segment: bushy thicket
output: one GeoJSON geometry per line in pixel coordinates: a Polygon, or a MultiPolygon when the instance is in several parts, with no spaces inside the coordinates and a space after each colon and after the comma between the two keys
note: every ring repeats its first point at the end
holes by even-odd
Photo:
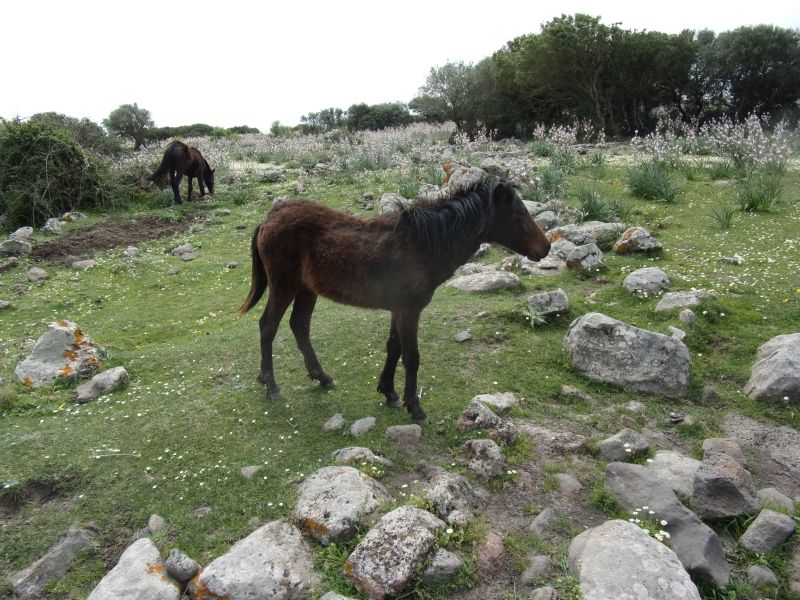
{"type": "Polygon", "coordinates": [[[108,178],[104,166],[91,154],[83,149],[67,131],[53,127],[40,121],[23,122],[14,121],[5,122],[0,134],[0,214],[5,213],[8,227],[17,227],[27,225],[40,226],[48,218],[60,215],[68,211],[105,204],[109,198],[108,178]]]}

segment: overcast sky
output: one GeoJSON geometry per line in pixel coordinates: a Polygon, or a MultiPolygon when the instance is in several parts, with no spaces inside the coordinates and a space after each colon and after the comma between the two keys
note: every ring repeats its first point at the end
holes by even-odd
{"type": "Polygon", "coordinates": [[[157,126],[203,123],[226,127],[243,124],[267,130],[273,121],[296,125],[302,115],[328,107],[347,108],[354,103],[409,102],[424,83],[430,68],[451,61],[476,62],[501,48],[506,42],[522,34],[539,32],[541,25],[562,14],[586,13],[630,29],[676,33],[685,28],[723,31],[764,23],[793,28],[800,27],[800,3],[784,0],[747,2],[626,0],[541,2],[534,0],[455,1],[409,0],[396,2],[333,0],[286,0],[282,2],[139,0],[14,1],[3,4],[0,38],[0,117],[27,117],[37,112],[54,111],[99,122],[120,104],[135,103],[149,110],[157,126]]]}

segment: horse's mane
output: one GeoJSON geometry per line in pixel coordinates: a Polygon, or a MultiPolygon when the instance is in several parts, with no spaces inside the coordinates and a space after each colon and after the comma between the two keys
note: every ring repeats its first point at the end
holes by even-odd
{"type": "Polygon", "coordinates": [[[493,212],[493,208],[489,200],[501,180],[496,177],[487,177],[451,194],[449,198],[433,200],[421,198],[417,200],[401,214],[401,218],[411,229],[415,237],[426,251],[434,255],[450,253],[467,239],[479,236],[485,232],[490,223],[493,212]]]}

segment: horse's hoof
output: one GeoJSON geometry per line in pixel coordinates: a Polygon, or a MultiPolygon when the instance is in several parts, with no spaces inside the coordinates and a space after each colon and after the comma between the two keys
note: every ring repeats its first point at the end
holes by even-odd
{"type": "Polygon", "coordinates": [[[321,387],[326,390],[330,390],[335,388],[336,386],[335,381],[331,378],[326,379],[328,380],[321,380],[320,383],[321,387]]]}
{"type": "Polygon", "coordinates": [[[279,388],[275,388],[267,391],[267,398],[270,400],[274,401],[278,401],[282,399],[282,394],[279,388]]]}
{"type": "Polygon", "coordinates": [[[413,418],[412,416],[412,423],[420,426],[424,426],[429,424],[429,420],[427,416],[425,416],[421,418],[413,418]]]}
{"type": "Polygon", "coordinates": [[[386,395],[386,403],[389,408],[399,408],[403,407],[403,402],[394,390],[386,395]]]}

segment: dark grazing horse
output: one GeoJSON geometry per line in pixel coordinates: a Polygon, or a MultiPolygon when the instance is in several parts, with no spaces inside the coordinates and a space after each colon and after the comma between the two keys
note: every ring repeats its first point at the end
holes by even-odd
{"type": "Polygon", "coordinates": [[[273,371],[273,340],[285,311],[293,301],[290,325],[310,376],[326,388],[333,387],[333,379],[323,370],[310,342],[310,322],[318,294],[343,304],[391,310],[391,326],[386,346],[387,354],[377,389],[393,408],[402,405],[393,385],[397,363],[402,356],[406,376],[402,402],[416,423],[428,421],[416,393],[419,362],[418,325],[421,311],[431,300],[435,289],[472,256],[482,242],[494,242],[537,261],[549,253],[549,241],[527,211],[514,186],[502,179],[487,177],[448,199],[437,202],[418,201],[408,209],[367,220],[339,212],[309,200],[289,199],[274,206],[252,236],[252,276],[250,292],[239,311],[243,315],[257,303],[268,287],[268,301],[260,322],[261,363],[259,381],[266,385],[269,397],[280,397],[273,371]]]}
{"type": "Polygon", "coordinates": [[[192,179],[197,178],[200,188],[201,196],[205,195],[204,183],[208,188],[209,194],[214,195],[214,171],[196,148],[188,146],[184,143],[179,141],[173,141],[167,147],[159,167],[151,177],[152,182],[158,182],[168,173],[176,204],[181,202],[179,187],[181,180],[185,174],[188,178],[188,187],[187,198],[191,201],[192,189],[192,179]]]}

